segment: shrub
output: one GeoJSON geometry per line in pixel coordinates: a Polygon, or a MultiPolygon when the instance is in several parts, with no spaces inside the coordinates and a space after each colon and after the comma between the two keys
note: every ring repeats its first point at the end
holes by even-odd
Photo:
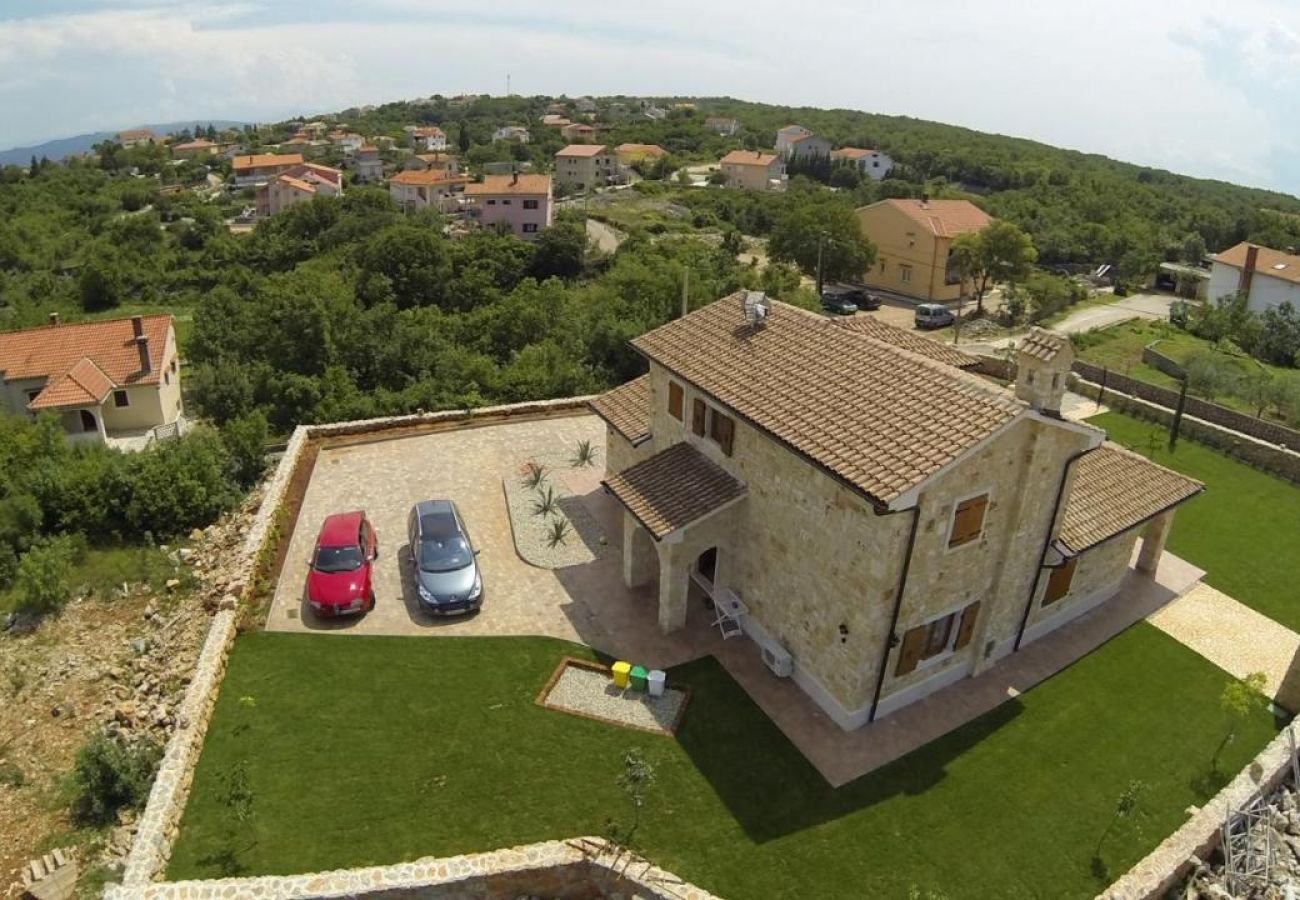
{"type": "Polygon", "coordinates": [[[1235,367],[1213,352],[1203,351],[1189,355],[1185,360],[1183,367],[1185,372],[1189,390],[1193,393],[1211,400],[1231,389],[1236,377],[1235,367]]]}
{"type": "Polygon", "coordinates": [[[84,555],[86,544],[84,536],[77,534],[46,539],[30,548],[17,563],[14,585],[18,598],[18,609],[43,615],[57,611],[71,598],[74,587],[70,579],[70,571],[84,555]]]}
{"type": "Polygon", "coordinates": [[[243,487],[250,487],[261,477],[266,465],[265,448],[269,433],[269,428],[264,414],[258,410],[228,421],[220,430],[221,439],[229,459],[231,476],[243,487]]]}
{"type": "Polygon", "coordinates": [[[210,429],[199,427],[181,439],[158,444],[147,451],[125,457],[131,497],[126,505],[126,521],[132,532],[138,536],[147,531],[157,535],[174,535],[209,523],[238,500],[238,493],[228,474],[231,466],[225,447],[217,434],[210,429]]]}
{"type": "Polygon", "coordinates": [[[73,819],[80,824],[100,826],[112,823],[119,809],[141,807],[147,799],[161,754],[157,744],[148,739],[129,745],[100,733],[93,737],[78,751],[72,776],[73,798],[71,811],[73,819]]]}

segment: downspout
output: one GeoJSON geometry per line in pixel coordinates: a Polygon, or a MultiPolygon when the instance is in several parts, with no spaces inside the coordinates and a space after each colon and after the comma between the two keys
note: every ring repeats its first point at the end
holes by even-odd
{"type": "Polygon", "coordinates": [[[908,579],[915,541],[918,528],[920,508],[919,504],[902,510],[883,511],[878,508],[874,510],[876,515],[881,516],[893,515],[904,512],[912,512],[912,517],[903,564],[896,592],[896,597],[883,647],[877,679],[867,722],[872,723],[875,719],[885,678],[889,654],[894,645],[896,628],[900,616],[903,599],[908,579]]]}
{"type": "Polygon", "coordinates": [[[1065,462],[1058,485],[1052,513],[1040,553],[1038,563],[1033,573],[1026,603],[1012,652],[1017,652],[1021,647],[1039,583],[1053,536],[1053,532],[1063,499],[1065,487],[1072,465],[1083,456],[1096,448],[1088,447],[1071,455],[1065,462]]]}

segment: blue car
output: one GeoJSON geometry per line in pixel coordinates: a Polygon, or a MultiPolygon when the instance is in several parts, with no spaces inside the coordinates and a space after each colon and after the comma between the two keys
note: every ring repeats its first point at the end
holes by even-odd
{"type": "Polygon", "coordinates": [[[421,502],[413,507],[408,518],[408,537],[416,592],[421,608],[434,615],[451,615],[467,613],[480,608],[483,596],[482,574],[477,563],[477,555],[459,512],[452,501],[435,499],[421,502]]]}

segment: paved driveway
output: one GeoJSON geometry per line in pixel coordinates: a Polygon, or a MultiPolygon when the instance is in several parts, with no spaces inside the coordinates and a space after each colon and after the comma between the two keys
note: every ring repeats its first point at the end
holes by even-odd
{"type": "Polygon", "coordinates": [[[1135,318],[1167,319],[1170,305],[1175,298],[1171,296],[1139,294],[1120,299],[1111,304],[1080,310],[1053,326],[1053,330],[1062,333],[1077,333],[1104,327],[1135,318]]]}

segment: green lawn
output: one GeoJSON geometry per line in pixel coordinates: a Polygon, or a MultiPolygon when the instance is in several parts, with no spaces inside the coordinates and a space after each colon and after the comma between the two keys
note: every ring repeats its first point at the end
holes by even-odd
{"type": "Polygon", "coordinates": [[[1290,628],[1300,631],[1300,596],[1296,586],[1300,581],[1300,487],[1250,467],[1195,441],[1181,440],[1173,453],[1167,449],[1167,430],[1113,411],[1088,420],[1107,431],[1113,440],[1207,484],[1206,492],[1179,509],[1166,548],[1208,572],[1204,581],[1290,628]],[[1150,453],[1153,435],[1158,435],[1155,454],[1150,453]]]}
{"type": "MultiPolygon", "coordinates": [[[[461,853],[600,831],[607,816],[627,819],[627,801],[615,784],[624,751],[638,746],[659,771],[638,838],[642,850],[659,864],[727,898],[904,897],[911,888],[943,891],[947,897],[1090,897],[1183,822],[1188,804],[1201,803],[1222,781],[1209,764],[1227,726],[1216,703],[1227,677],[1209,663],[1143,622],[1046,683],[911,755],[839,790],[831,789],[711,657],[672,670],[669,681],[690,686],[693,696],[676,739],[641,733],[540,708],[533,700],[563,654],[587,655],[583,647],[545,638],[386,638],[250,633],[237,639],[167,874],[174,879],[238,873],[291,873],[461,853]],[[1134,777],[1146,783],[1135,822],[1117,825],[1094,864],[1095,847],[1127,782],[1134,777]],[[241,825],[223,796],[240,770],[251,788],[252,816],[241,825]]],[[[1274,721],[1262,710],[1249,719],[1222,758],[1222,771],[1235,772],[1275,733],[1274,721]]]]}

